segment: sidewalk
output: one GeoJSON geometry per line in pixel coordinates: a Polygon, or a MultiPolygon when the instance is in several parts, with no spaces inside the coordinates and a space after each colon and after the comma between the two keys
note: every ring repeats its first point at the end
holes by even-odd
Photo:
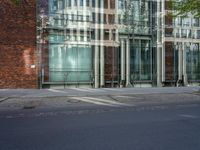
{"type": "Polygon", "coordinates": [[[164,94],[171,93],[187,93],[200,92],[200,86],[196,87],[175,87],[149,88],[100,88],[96,89],[88,88],[79,88],[59,89],[40,89],[42,90],[36,89],[0,89],[0,99],[7,97],[57,97],[70,96],[68,97],[77,96],[99,96],[118,95],[124,95],[141,94],[145,94],[162,93],[166,93],[164,94]]]}
{"type": "Polygon", "coordinates": [[[172,87],[168,88],[114,88],[88,89],[84,88],[70,89],[54,90],[56,89],[44,89],[40,90],[34,89],[0,89],[0,112],[5,111],[10,111],[30,109],[36,109],[34,108],[40,109],[49,108],[51,109],[62,108],[66,109],[67,108],[87,106],[98,106],[119,107],[123,107],[158,104],[162,104],[166,103],[170,104],[179,102],[181,103],[196,102],[200,103],[200,87],[182,87],[176,88],[172,87]]]}

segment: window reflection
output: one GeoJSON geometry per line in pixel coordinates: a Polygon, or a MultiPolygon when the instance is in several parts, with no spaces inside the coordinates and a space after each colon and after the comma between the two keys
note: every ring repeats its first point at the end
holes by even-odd
{"type": "Polygon", "coordinates": [[[199,80],[200,78],[200,55],[199,44],[197,43],[187,43],[186,45],[185,43],[186,57],[186,61],[187,71],[188,79],[191,80],[199,80]]]}
{"type": "Polygon", "coordinates": [[[152,52],[150,46],[150,41],[148,40],[135,40],[134,43],[131,44],[131,73],[132,79],[133,81],[142,80],[151,80],[152,72],[151,74],[152,66],[152,58],[151,56],[152,52]]]}

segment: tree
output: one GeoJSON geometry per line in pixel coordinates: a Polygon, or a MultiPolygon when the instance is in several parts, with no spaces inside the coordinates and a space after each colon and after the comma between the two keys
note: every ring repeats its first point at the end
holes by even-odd
{"type": "Polygon", "coordinates": [[[174,9],[174,10],[178,11],[175,14],[175,16],[181,15],[182,16],[186,16],[190,13],[194,15],[196,17],[200,17],[200,0],[172,0],[172,2],[174,9]]]}

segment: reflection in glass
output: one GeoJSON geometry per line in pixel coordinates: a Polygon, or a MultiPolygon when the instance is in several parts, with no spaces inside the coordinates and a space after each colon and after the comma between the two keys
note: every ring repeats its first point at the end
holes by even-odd
{"type": "Polygon", "coordinates": [[[186,64],[188,79],[191,80],[199,80],[200,78],[200,55],[199,44],[197,43],[188,43],[185,45],[186,55],[186,64]]]}
{"type": "Polygon", "coordinates": [[[72,46],[68,47],[61,45],[51,45],[50,48],[49,66],[50,70],[50,80],[53,81],[62,81],[71,82],[90,81],[91,74],[92,70],[92,52],[90,47],[72,46]]]}
{"type": "Polygon", "coordinates": [[[151,80],[152,72],[152,59],[151,55],[152,53],[150,47],[150,41],[146,40],[135,40],[133,45],[132,43],[131,45],[131,64],[131,75],[132,80],[136,80],[134,81],[141,80],[151,80]]]}

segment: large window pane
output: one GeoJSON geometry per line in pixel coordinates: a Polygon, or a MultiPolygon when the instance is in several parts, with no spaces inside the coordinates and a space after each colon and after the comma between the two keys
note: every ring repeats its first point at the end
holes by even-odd
{"type": "Polygon", "coordinates": [[[152,60],[151,53],[152,53],[149,45],[150,41],[146,40],[135,40],[133,44],[131,44],[131,63],[131,79],[136,81],[139,80],[151,80],[152,72],[152,60]]]}
{"type": "Polygon", "coordinates": [[[50,48],[50,61],[49,59],[50,65],[50,80],[53,81],[59,81],[74,82],[89,81],[91,80],[92,66],[92,52],[90,47],[68,46],[68,47],[60,45],[51,45],[50,48]]]}
{"type": "Polygon", "coordinates": [[[193,43],[185,45],[186,53],[186,57],[187,71],[188,79],[191,80],[200,80],[200,55],[199,44],[197,43],[193,43]]]}

